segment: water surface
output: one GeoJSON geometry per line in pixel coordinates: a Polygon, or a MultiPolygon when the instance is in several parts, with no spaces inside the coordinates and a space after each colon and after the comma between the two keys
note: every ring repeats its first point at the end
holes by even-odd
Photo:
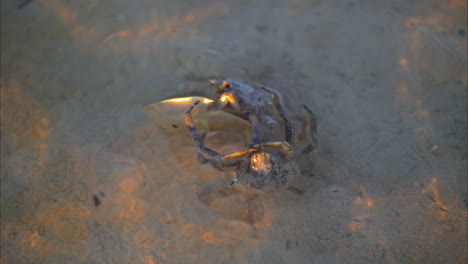
{"type": "Polygon", "coordinates": [[[467,253],[467,4],[460,0],[440,1],[242,1],[91,1],[34,0],[30,1],[2,1],[1,13],[1,263],[466,263],[467,253]],[[183,134],[167,135],[142,112],[142,106],[171,97],[185,95],[210,95],[206,80],[213,77],[233,77],[261,83],[276,89],[284,95],[290,109],[305,104],[318,115],[319,150],[300,161],[301,171],[290,183],[293,187],[270,193],[242,191],[227,193],[219,192],[226,175],[208,166],[199,164],[191,140],[183,134]]]}

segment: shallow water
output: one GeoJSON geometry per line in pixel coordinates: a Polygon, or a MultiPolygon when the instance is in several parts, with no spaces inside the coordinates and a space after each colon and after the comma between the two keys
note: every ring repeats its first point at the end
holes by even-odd
{"type": "Polygon", "coordinates": [[[466,1],[288,1],[136,1],[78,1],[34,0],[30,1],[1,1],[1,263],[467,263],[467,54],[466,1]],[[230,192],[222,191],[227,175],[199,162],[191,139],[184,133],[165,134],[142,111],[142,106],[170,97],[186,95],[211,95],[206,80],[213,77],[231,77],[262,83],[278,90],[284,95],[291,110],[304,103],[318,115],[319,149],[301,160],[301,172],[289,184],[293,187],[273,192],[254,192],[240,187],[230,192]]]}

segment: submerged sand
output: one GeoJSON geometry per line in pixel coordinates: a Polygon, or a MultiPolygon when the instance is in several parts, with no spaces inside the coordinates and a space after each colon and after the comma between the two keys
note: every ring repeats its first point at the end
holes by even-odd
{"type": "Polygon", "coordinates": [[[467,259],[467,5],[465,1],[317,1],[139,1],[131,4],[127,1],[84,2],[48,0],[23,2],[3,1],[1,11],[1,263],[466,263],[467,259]],[[192,95],[210,96],[207,79],[215,77],[233,77],[265,84],[282,92],[291,110],[304,103],[318,115],[319,149],[300,160],[300,174],[294,177],[287,188],[272,193],[240,188],[224,191],[227,175],[197,161],[194,145],[186,132],[165,133],[143,113],[142,106],[170,97],[192,95]]]}

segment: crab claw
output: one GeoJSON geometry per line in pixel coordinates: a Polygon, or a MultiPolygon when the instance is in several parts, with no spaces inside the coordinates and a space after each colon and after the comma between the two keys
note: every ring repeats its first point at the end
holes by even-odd
{"type": "Polygon", "coordinates": [[[165,131],[172,134],[175,130],[174,129],[178,127],[185,127],[186,123],[184,119],[184,114],[188,108],[195,104],[198,104],[199,111],[193,114],[194,116],[194,120],[198,120],[200,115],[206,113],[208,106],[214,101],[208,98],[200,97],[183,97],[181,98],[173,98],[165,100],[145,106],[143,110],[157,125],[165,131]]]}

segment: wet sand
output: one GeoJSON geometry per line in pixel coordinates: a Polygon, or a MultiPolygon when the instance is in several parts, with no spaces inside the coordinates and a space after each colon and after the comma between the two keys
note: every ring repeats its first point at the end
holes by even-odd
{"type": "Polygon", "coordinates": [[[131,4],[127,1],[86,2],[49,0],[2,1],[1,9],[1,263],[467,263],[467,142],[467,1],[301,1],[139,1],[131,4]],[[240,186],[228,191],[223,189],[230,175],[198,162],[194,145],[184,129],[166,133],[142,112],[142,106],[171,97],[193,95],[211,96],[206,80],[215,77],[233,77],[266,85],[283,93],[291,113],[295,113],[301,104],[307,105],[318,117],[319,149],[300,160],[300,171],[285,188],[274,192],[256,191],[240,186]]]}

